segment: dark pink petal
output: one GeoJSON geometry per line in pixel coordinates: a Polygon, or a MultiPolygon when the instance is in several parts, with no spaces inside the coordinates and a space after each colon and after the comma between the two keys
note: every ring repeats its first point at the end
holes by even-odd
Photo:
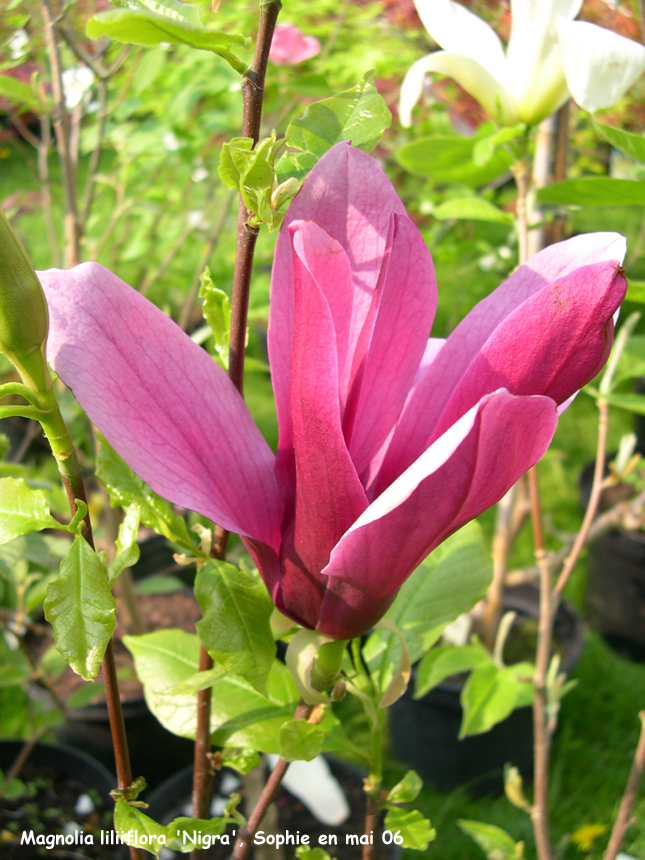
{"type": "MultiPolygon", "coordinates": [[[[554,281],[568,275],[581,267],[609,260],[622,260],[625,252],[625,238],[616,233],[596,233],[578,236],[544,249],[522,266],[496,290],[476,306],[452,333],[441,351],[418,385],[403,414],[386,455],[378,480],[379,492],[390,483],[421,454],[434,434],[438,421],[455,389],[471,364],[497,327],[518,308],[532,296],[554,281]]],[[[536,328],[534,333],[538,336],[545,335],[536,328]]],[[[560,320],[567,326],[564,315],[560,320]]],[[[590,291],[595,285],[592,281],[589,286],[590,291]]]]}
{"type": "Polygon", "coordinates": [[[338,242],[345,252],[351,266],[353,288],[352,305],[353,333],[348,344],[348,355],[353,355],[358,336],[368,312],[380,271],[392,213],[406,215],[405,209],[391,183],[373,158],[345,143],[339,143],[326,153],[310,173],[288,211],[277,241],[272,276],[268,345],[280,432],[277,468],[281,487],[287,496],[293,480],[292,439],[289,398],[293,335],[293,254],[289,226],[294,221],[313,221],[338,242]]]}
{"type": "MultiPolygon", "coordinates": [[[[367,508],[333,550],[329,564],[322,572],[365,593],[377,604],[394,593],[423,558],[453,531],[499,500],[521,475],[543,455],[554,433],[557,420],[555,403],[547,397],[515,397],[503,389],[485,397],[424,452],[421,457],[367,508]]],[[[328,610],[324,600],[318,626],[320,632],[333,628],[334,601],[328,610]]]]}
{"type": "Polygon", "coordinates": [[[51,270],[39,274],[48,301],[50,316],[48,359],[88,415],[128,465],[159,494],[177,504],[199,512],[225,528],[261,540],[278,550],[283,506],[274,475],[275,458],[254,423],[241,397],[222,369],[160,310],[99,264],[85,263],[69,271],[51,270]]]}
{"type": "Polygon", "coordinates": [[[344,441],[341,424],[337,355],[332,315],[323,291],[306,266],[300,235],[295,235],[294,240],[295,295],[295,320],[291,377],[291,411],[295,460],[296,497],[294,549],[304,568],[316,574],[327,564],[330,552],[342,535],[367,506],[367,501],[344,441]]]}
{"type": "Polygon", "coordinates": [[[507,388],[511,393],[525,395],[542,394],[561,404],[595,376],[607,360],[613,340],[613,314],[623,299],[627,287],[622,268],[616,262],[607,261],[578,269],[533,295],[503,321],[486,342],[458,384],[437,425],[434,435],[439,435],[484,395],[501,387],[507,388]]]}
{"type": "Polygon", "coordinates": [[[271,45],[269,56],[270,61],[277,65],[296,65],[317,55],[321,49],[319,40],[310,35],[304,35],[295,25],[288,23],[281,23],[276,26],[271,45]]]}
{"type": "Polygon", "coordinates": [[[436,309],[437,293],[432,259],[423,239],[414,224],[404,216],[392,215],[391,241],[386,248],[380,279],[372,299],[373,308],[364,325],[365,344],[359,341],[364,351],[356,350],[351,393],[343,421],[343,426],[350,453],[358,474],[362,476],[396,423],[427,347],[429,335],[436,309]]]}

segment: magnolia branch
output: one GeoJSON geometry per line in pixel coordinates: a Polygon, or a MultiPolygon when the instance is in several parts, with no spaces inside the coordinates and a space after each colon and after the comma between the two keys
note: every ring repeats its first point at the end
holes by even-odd
{"type": "Polygon", "coordinates": [[[631,811],[645,766],[645,711],[640,711],[639,716],[641,723],[640,735],[633,762],[618,812],[603,860],[615,860],[628,828],[632,822],[631,811]]]}

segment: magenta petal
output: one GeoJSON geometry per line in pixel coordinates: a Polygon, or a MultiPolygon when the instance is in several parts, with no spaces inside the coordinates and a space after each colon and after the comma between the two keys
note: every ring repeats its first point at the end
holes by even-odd
{"type": "MultiPolygon", "coordinates": [[[[485,397],[442,436],[405,472],[367,508],[334,548],[329,564],[322,572],[367,593],[376,602],[382,601],[398,589],[407,577],[428,553],[457,528],[499,500],[521,475],[543,455],[555,430],[557,419],[555,403],[547,397],[514,397],[503,389],[485,397]]],[[[332,622],[324,600],[318,629],[323,630],[332,622]]]]}
{"type": "Polygon", "coordinates": [[[85,263],[69,271],[51,270],[39,274],[48,301],[50,316],[48,359],[85,411],[128,465],[159,494],[177,504],[198,511],[225,528],[252,537],[279,549],[283,505],[274,476],[275,458],[254,423],[242,398],[221,368],[168,317],[129,286],[98,264],[85,263]]]}
{"type": "Polygon", "coordinates": [[[560,405],[594,377],[607,360],[613,339],[613,314],[624,298],[627,287],[622,268],[615,262],[606,261],[590,266],[585,266],[554,282],[528,299],[501,323],[478,354],[459,383],[437,425],[434,435],[439,435],[484,395],[501,387],[520,395],[544,394],[560,405]]]}
{"type": "Polygon", "coordinates": [[[339,143],[323,156],[307,177],[302,188],[289,208],[277,241],[272,276],[268,344],[280,434],[277,468],[281,488],[287,493],[292,479],[292,435],[290,413],[290,380],[293,338],[293,260],[289,225],[295,221],[314,221],[342,246],[351,266],[354,293],[352,299],[353,339],[348,345],[348,354],[353,355],[356,340],[369,309],[380,271],[392,213],[406,215],[405,209],[392,185],[374,158],[345,143],[339,143]]]}
{"type": "Polygon", "coordinates": [[[367,506],[367,500],[346,447],[341,425],[337,355],[332,315],[322,290],[307,268],[300,233],[294,235],[295,301],[295,322],[291,376],[291,410],[296,481],[296,501],[294,547],[301,562],[308,571],[317,574],[327,564],[331,550],[342,535],[367,506]]]}
{"type": "Polygon", "coordinates": [[[423,239],[414,224],[405,217],[394,215],[391,231],[391,239],[385,253],[381,276],[373,297],[374,317],[370,314],[365,324],[370,328],[364,356],[360,356],[360,367],[356,373],[343,425],[350,452],[358,474],[362,476],[397,421],[427,347],[429,335],[436,309],[437,293],[432,259],[423,239]]]}
{"type": "Polygon", "coordinates": [[[496,328],[523,303],[550,283],[569,274],[581,267],[608,260],[622,260],[625,252],[625,238],[615,233],[596,233],[582,235],[548,247],[533,257],[471,311],[452,333],[438,356],[419,383],[403,414],[388,450],[378,480],[378,491],[384,488],[408,467],[425,449],[454,390],[472,362],[496,328]]]}

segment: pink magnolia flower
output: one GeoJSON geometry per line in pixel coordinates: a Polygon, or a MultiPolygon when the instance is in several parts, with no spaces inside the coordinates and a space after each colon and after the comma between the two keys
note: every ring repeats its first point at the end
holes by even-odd
{"type": "Polygon", "coordinates": [[[310,35],[305,35],[295,25],[288,23],[281,23],[276,26],[271,45],[269,56],[270,61],[277,65],[295,65],[303,62],[317,55],[321,49],[320,40],[310,35]]]}
{"type": "Polygon", "coordinates": [[[626,242],[616,233],[579,236],[541,251],[474,309],[446,340],[428,339],[437,303],[432,257],[388,179],[370,156],[341,143],[321,158],[291,205],[277,243],[272,281],[269,347],[280,434],[277,458],[262,438],[238,392],[220,367],[162,312],[104,268],[89,262],[68,271],[51,270],[40,274],[51,312],[48,358],[93,421],[128,464],[161,495],[242,535],[278,608],[300,624],[337,638],[350,638],[368,630],[388,608],[401,584],[431,550],[458,528],[495,503],[546,450],[556,427],[557,407],[595,375],[607,359],[613,336],[613,315],[627,289],[620,264],[626,242]]]}

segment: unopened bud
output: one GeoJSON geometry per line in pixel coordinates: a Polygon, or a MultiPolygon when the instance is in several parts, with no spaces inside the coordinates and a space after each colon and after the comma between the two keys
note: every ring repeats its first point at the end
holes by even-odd
{"type": "Polygon", "coordinates": [[[43,391],[52,386],[45,359],[45,347],[48,330],[48,312],[44,293],[29,259],[15,232],[0,208],[0,351],[6,355],[19,371],[24,383],[35,391],[43,391]]]}

